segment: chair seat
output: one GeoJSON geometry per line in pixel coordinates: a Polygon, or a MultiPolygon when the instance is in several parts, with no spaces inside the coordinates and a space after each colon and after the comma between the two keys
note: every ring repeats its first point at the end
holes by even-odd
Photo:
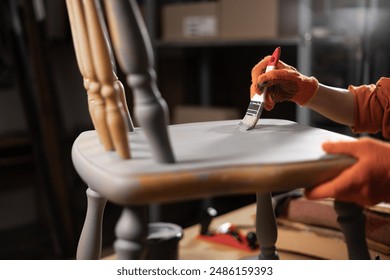
{"type": "Polygon", "coordinates": [[[153,159],[143,130],[139,128],[128,134],[132,158],[128,160],[120,159],[116,153],[104,151],[95,131],[88,131],[81,133],[74,143],[72,151],[73,162],[79,174],[90,187],[109,199],[120,204],[141,204],[153,202],[171,202],[179,200],[201,198],[211,196],[288,190],[301,187],[309,187],[335,176],[355,161],[351,158],[325,155],[320,145],[326,141],[353,141],[354,138],[320,129],[302,125],[286,120],[262,119],[254,130],[243,132],[236,128],[239,120],[194,123],[168,126],[176,160],[174,164],[158,163],[153,159]]]}

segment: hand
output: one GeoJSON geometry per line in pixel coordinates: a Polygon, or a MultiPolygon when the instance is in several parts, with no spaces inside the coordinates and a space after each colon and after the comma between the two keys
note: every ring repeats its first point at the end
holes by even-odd
{"type": "Polygon", "coordinates": [[[361,205],[373,205],[383,201],[390,202],[390,144],[369,138],[363,138],[354,142],[328,142],[323,144],[323,148],[326,152],[334,154],[343,154],[350,155],[356,158],[357,162],[352,166],[344,171],[334,179],[311,189],[305,190],[305,195],[310,199],[317,199],[331,197],[341,201],[354,202],[361,205]]]}
{"type": "Polygon", "coordinates": [[[266,73],[265,71],[270,55],[261,60],[251,71],[252,83],[250,89],[250,97],[252,98],[256,93],[260,95],[265,86],[267,89],[267,93],[265,97],[265,106],[266,110],[272,110],[276,102],[288,101],[292,101],[302,106],[306,104],[316,93],[318,89],[318,81],[313,77],[308,77],[301,74],[293,67],[288,65],[281,61],[280,60],[275,69],[266,73]]]}

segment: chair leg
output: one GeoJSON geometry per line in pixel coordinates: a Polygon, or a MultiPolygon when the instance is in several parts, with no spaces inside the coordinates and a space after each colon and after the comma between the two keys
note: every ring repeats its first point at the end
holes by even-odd
{"type": "Polygon", "coordinates": [[[116,239],[114,243],[114,248],[118,259],[131,259],[135,260],[140,259],[144,259],[146,250],[146,240],[148,232],[148,208],[145,206],[136,206],[134,207],[124,207],[121,215],[115,229],[116,239]]]}
{"type": "Polygon", "coordinates": [[[256,231],[257,237],[260,247],[261,252],[258,259],[263,260],[275,260],[279,259],[276,249],[275,244],[277,240],[277,227],[275,214],[272,206],[271,193],[257,193],[257,199],[256,222],[256,231]]]}
{"type": "Polygon", "coordinates": [[[338,215],[337,220],[344,235],[347,246],[349,259],[354,260],[366,260],[370,259],[365,233],[365,216],[363,212],[363,208],[353,203],[349,203],[345,202],[335,201],[334,203],[334,207],[338,215]]]}
{"type": "Polygon", "coordinates": [[[107,199],[103,197],[98,193],[92,189],[88,188],[86,192],[88,201],[87,212],[84,224],[81,235],[79,241],[77,250],[76,259],[80,260],[83,259],[98,259],[100,258],[102,243],[102,227],[103,215],[107,199]]]}

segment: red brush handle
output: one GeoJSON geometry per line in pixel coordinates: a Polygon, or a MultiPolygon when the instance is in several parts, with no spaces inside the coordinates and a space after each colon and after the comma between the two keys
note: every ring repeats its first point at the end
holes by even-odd
{"type": "Polygon", "coordinates": [[[281,52],[281,48],[279,47],[277,47],[274,51],[271,57],[271,58],[268,63],[267,67],[269,66],[273,66],[273,67],[277,66],[280,56],[281,52]]]}

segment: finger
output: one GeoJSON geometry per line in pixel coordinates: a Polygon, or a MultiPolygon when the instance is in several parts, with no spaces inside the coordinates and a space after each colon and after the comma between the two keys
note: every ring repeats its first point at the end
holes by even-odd
{"type": "Polygon", "coordinates": [[[325,152],[333,154],[340,154],[357,155],[359,152],[359,142],[357,141],[344,141],[342,142],[326,142],[322,144],[322,147],[325,152]]]}
{"type": "Polygon", "coordinates": [[[295,82],[297,78],[298,73],[287,69],[274,69],[274,70],[261,74],[257,79],[257,84],[261,87],[269,87],[275,85],[283,84],[285,82],[295,82]]]}
{"type": "Polygon", "coordinates": [[[269,104],[265,103],[264,107],[267,111],[271,111],[274,107],[274,104],[269,104]]]}
{"type": "MultiPolygon", "coordinates": [[[[365,206],[372,205],[372,204],[367,202],[364,198],[365,197],[360,196],[356,196],[352,195],[353,196],[339,196],[333,199],[340,201],[346,202],[353,203],[357,204],[361,206],[365,206]]],[[[309,199],[312,199],[308,197],[307,197],[305,192],[305,197],[309,199]]]]}
{"type": "Polygon", "coordinates": [[[319,199],[330,198],[334,198],[336,192],[332,185],[332,182],[329,182],[325,183],[309,189],[305,189],[305,196],[309,199],[319,199]]]}
{"type": "MultiPolygon", "coordinates": [[[[264,107],[267,111],[271,111],[274,107],[275,103],[273,99],[267,94],[266,93],[264,103],[265,103],[264,107]]],[[[257,94],[261,95],[262,93],[261,89],[258,88],[256,84],[252,84],[250,88],[250,99],[252,99],[255,94],[257,94]]]]}
{"type": "Polygon", "coordinates": [[[261,60],[258,64],[254,66],[251,72],[251,74],[252,82],[256,81],[259,75],[261,75],[265,70],[267,65],[270,58],[270,56],[266,56],[263,60],[261,60]]]}
{"type": "Polygon", "coordinates": [[[355,166],[352,167],[345,170],[335,178],[331,180],[321,184],[313,188],[305,190],[305,195],[311,199],[318,199],[330,197],[337,198],[354,195],[355,191],[355,186],[353,182],[355,166]]]}
{"type": "Polygon", "coordinates": [[[333,198],[338,200],[355,202],[356,201],[362,202],[363,198],[361,194],[350,191],[343,193],[339,193],[334,189],[333,189],[327,184],[323,184],[321,185],[311,189],[306,189],[304,193],[306,198],[311,199],[318,199],[333,198]],[[321,191],[321,188],[325,188],[323,189],[321,191]]]}
{"type": "Polygon", "coordinates": [[[266,106],[264,106],[267,111],[271,111],[274,107],[275,106],[275,102],[272,98],[270,94],[265,94],[265,100],[264,98],[265,105],[266,106]]]}

